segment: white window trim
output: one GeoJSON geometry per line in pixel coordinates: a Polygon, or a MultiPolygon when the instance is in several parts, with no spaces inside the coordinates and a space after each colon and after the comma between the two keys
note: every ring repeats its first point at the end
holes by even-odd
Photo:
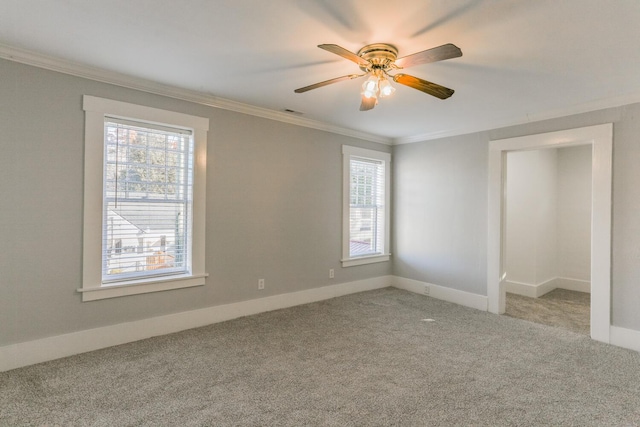
{"type": "Polygon", "coordinates": [[[348,267],[368,264],[380,262],[389,261],[390,257],[390,222],[391,180],[391,154],[383,152],[356,147],[344,145],[342,146],[343,160],[343,222],[342,245],[342,267],[348,267]],[[350,257],[349,250],[350,224],[350,161],[352,156],[385,162],[385,213],[384,248],[382,254],[359,256],[361,257],[350,257]]]}
{"type": "Polygon", "coordinates": [[[83,242],[83,278],[82,287],[77,291],[82,293],[82,301],[90,301],[108,298],[196,286],[205,285],[205,233],[206,163],[207,135],[210,119],[86,95],[82,98],[85,115],[84,215],[83,242]],[[143,121],[160,125],[167,125],[192,130],[194,141],[194,162],[192,256],[191,274],[141,279],[120,282],[116,285],[102,285],[102,234],[104,131],[104,120],[106,115],[119,118],[143,121]]]}

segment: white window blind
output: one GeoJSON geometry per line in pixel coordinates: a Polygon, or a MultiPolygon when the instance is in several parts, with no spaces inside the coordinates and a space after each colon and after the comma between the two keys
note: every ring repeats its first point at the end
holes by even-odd
{"type": "Polygon", "coordinates": [[[102,241],[102,282],[106,284],[140,278],[190,273],[191,265],[192,209],[193,197],[193,140],[192,131],[109,117],[104,118],[104,163],[102,241]]]}
{"type": "Polygon", "coordinates": [[[351,156],[350,162],[349,231],[349,258],[383,254],[385,247],[385,178],[385,161],[376,160],[351,156]]]}

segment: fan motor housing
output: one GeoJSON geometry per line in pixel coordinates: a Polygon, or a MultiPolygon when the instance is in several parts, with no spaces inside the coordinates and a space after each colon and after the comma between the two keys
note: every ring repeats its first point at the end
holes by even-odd
{"type": "Polygon", "coordinates": [[[357,55],[362,58],[370,62],[374,67],[367,67],[361,66],[360,68],[365,72],[369,71],[373,68],[387,69],[390,64],[394,63],[397,58],[398,51],[396,47],[392,45],[383,43],[378,43],[365,46],[358,51],[357,55]]]}

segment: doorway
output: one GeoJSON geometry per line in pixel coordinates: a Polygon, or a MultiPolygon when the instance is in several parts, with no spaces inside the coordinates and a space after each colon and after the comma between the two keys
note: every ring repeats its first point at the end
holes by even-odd
{"type": "Polygon", "coordinates": [[[562,328],[586,335],[590,335],[590,259],[592,144],[576,146],[507,152],[505,192],[506,213],[505,282],[507,295],[506,300],[506,315],[513,317],[562,328]]]}
{"type": "Polygon", "coordinates": [[[507,166],[507,153],[519,151],[587,145],[592,146],[591,241],[591,315],[590,336],[597,341],[609,342],[611,290],[610,281],[611,235],[612,123],[582,128],[494,141],[490,141],[489,166],[488,250],[487,282],[488,311],[498,314],[504,314],[506,307],[506,277],[505,273],[506,223],[505,185],[507,166]]]}

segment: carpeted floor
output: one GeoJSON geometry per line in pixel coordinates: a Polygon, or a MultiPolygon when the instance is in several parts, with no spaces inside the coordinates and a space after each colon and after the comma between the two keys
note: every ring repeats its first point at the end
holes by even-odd
{"type": "Polygon", "coordinates": [[[566,329],[586,335],[590,335],[590,294],[562,289],[556,289],[538,298],[533,298],[507,293],[506,315],[525,320],[566,329]]]}
{"type": "Polygon", "coordinates": [[[581,334],[467,308],[396,289],[386,288],[240,319],[0,373],[0,426],[46,425],[51,426],[232,426],[290,426],[313,425],[340,426],[640,426],[640,353],[598,343],[581,334]]]}

